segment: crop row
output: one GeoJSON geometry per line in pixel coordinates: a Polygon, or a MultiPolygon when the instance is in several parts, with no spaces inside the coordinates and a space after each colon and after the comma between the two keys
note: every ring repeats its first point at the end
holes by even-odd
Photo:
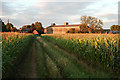
{"type": "Polygon", "coordinates": [[[29,47],[33,37],[33,35],[19,34],[21,33],[17,34],[8,34],[4,33],[3,35],[2,33],[2,71],[3,77],[8,77],[12,76],[12,72],[13,74],[15,70],[15,66],[18,65],[19,65],[19,63],[22,59],[24,55],[28,52],[28,47],[29,47]]]}
{"type": "Polygon", "coordinates": [[[67,39],[69,40],[62,38],[55,38],[54,36],[54,38],[50,36],[41,36],[44,38],[50,41],[51,41],[60,47],[73,54],[77,56],[76,57],[79,59],[80,58],[86,59],[89,63],[90,61],[92,65],[92,63],[94,64],[101,65],[105,71],[106,70],[107,70],[114,74],[119,75],[120,71],[119,69],[120,65],[120,39],[116,38],[104,37],[106,36],[100,37],[96,37],[92,39],[82,39],[84,40],[78,39],[67,39]]]}

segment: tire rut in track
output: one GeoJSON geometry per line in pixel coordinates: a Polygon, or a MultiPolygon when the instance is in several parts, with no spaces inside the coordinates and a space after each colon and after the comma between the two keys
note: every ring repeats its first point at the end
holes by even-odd
{"type": "Polygon", "coordinates": [[[37,78],[37,73],[36,69],[37,71],[36,66],[35,58],[36,54],[35,43],[34,41],[32,51],[31,61],[31,65],[32,69],[30,75],[29,73],[29,78],[37,78]]]}
{"type": "Polygon", "coordinates": [[[23,59],[22,61],[17,67],[15,75],[15,78],[37,78],[38,76],[37,77],[36,65],[35,58],[36,52],[35,48],[35,44],[33,41],[32,46],[29,50],[29,53],[26,53],[26,54],[23,59]]]}
{"type": "Polygon", "coordinates": [[[38,53],[41,54],[44,56],[44,64],[43,64],[47,71],[46,73],[48,73],[47,78],[63,78],[62,74],[61,74],[59,69],[55,62],[54,63],[53,59],[50,59],[52,58],[48,55],[46,50],[47,50],[49,46],[45,43],[42,41],[43,40],[39,38],[41,37],[37,37],[37,43],[41,45],[37,47],[39,47],[43,50],[42,51],[38,53]]]}

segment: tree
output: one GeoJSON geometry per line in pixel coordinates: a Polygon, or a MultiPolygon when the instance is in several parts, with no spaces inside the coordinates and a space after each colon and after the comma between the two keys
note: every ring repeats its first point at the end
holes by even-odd
{"type": "Polygon", "coordinates": [[[9,19],[6,25],[4,23],[0,18],[0,22],[2,22],[2,32],[5,32],[14,31],[14,25],[11,23],[9,23],[9,19]]]}
{"type": "Polygon", "coordinates": [[[15,31],[13,29],[14,27],[12,23],[10,23],[10,31],[15,31]]]}
{"type": "Polygon", "coordinates": [[[6,32],[7,31],[6,26],[3,21],[2,24],[2,32],[6,32]]]}
{"type": "Polygon", "coordinates": [[[13,24],[8,22],[5,26],[4,22],[2,22],[2,32],[15,31],[17,30],[16,26],[15,28],[13,24]]]}
{"type": "Polygon", "coordinates": [[[7,22],[6,27],[7,32],[10,31],[10,23],[8,23],[7,22]]]}
{"type": "Polygon", "coordinates": [[[30,28],[30,32],[34,32],[32,31],[36,29],[34,24],[33,22],[30,28]]]}
{"type": "Polygon", "coordinates": [[[40,32],[40,34],[45,32],[44,31],[44,30],[42,26],[41,22],[36,22],[35,25],[35,27],[39,34],[40,32]]]}
{"type": "Polygon", "coordinates": [[[26,28],[31,28],[31,25],[26,25],[26,28]]]}
{"type": "Polygon", "coordinates": [[[88,30],[89,26],[87,26],[84,24],[83,23],[80,27],[80,32],[84,33],[87,32],[88,32],[88,30]]]}
{"type": "Polygon", "coordinates": [[[103,22],[99,19],[100,20],[96,21],[95,30],[95,32],[99,32],[103,31],[102,25],[103,27],[103,22]]]}
{"type": "Polygon", "coordinates": [[[95,32],[97,32],[101,33],[102,30],[103,32],[103,28],[99,27],[95,27],[95,32]]]}
{"type": "Polygon", "coordinates": [[[35,24],[33,23],[30,25],[25,25],[22,27],[22,31],[33,32],[34,30],[38,30],[36,31],[41,34],[42,33],[44,33],[44,30],[42,26],[41,22],[35,22],[35,24]]]}
{"type": "Polygon", "coordinates": [[[75,33],[75,28],[70,28],[69,31],[69,33],[75,33]]]}
{"type": "Polygon", "coordinates": [[[14,27],[13,30],[14,32],[18,31],[16,27],[14,27]]]}
{"type": "Polygon", "coordinates": [[[111,31],[119,31],[120,30],[120,26],[118,25],[113,25],[110,27],[111,31]]]}
{"type": "Polygon", "coordinates": [[[79,29],[71,28],[65,33],[79,33],[80,32],[79,29]]]}
{"type": "Polygon", "coordinates": [[[14,27],[12,23],[7,23],[6,26],[7,31],[12,31],[14,27]]]}
{"type": "Polygon", "coordinates": [[[100,19],[98,20],[97,18],[89,16],[83,16],[82,15],[81,20],[82,25],[84,25],[83,29],[86,29],[90,32],[88,33],[94,32],[98,30],[102,31],[100,30],[102,30],[103,23],[100,19]]]}

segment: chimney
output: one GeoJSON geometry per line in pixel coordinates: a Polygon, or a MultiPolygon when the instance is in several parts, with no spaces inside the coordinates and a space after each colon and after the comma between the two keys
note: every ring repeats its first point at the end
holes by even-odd
{"type": "Polygon", "coordinates": [[[52,23],[51,26],[55,26],[55,23],[52,23]]]}
{"type": "Polygon", "coordinates": [[[64,25],[68,25],[68,22],[64,22],[64,25]]]}
{"type": "Polygon", "coordinates": [[[9,20],[8,18],[8,22],[9,24],[9,20]]]}

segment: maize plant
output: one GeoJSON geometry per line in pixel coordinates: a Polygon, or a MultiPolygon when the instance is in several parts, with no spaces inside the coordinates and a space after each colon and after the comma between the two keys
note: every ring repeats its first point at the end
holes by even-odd
{"type": "Polygon", "coordinates": [[[27,49],[31,42],[33,37],[34,36],[30,34],[18,33],[2,33],[2,66],[3,78],[4,76],[6,77],[10,76],[12,72],[12,69],[14,69],[16,64],[20,62],[18,61],[20,61],[27,50],[27,49]]]}
{"type": "Polygon", "coordinates": [[[48,40],[53,42],[59,46],[63,48],[67,51],[74,54],[75,55],[77,55],[75,56],[79,58],[80,57],[86,58],[85,59],[94,63],[99,63],[102,67],[103,65],[104,69],[108,69],[108,70],[113,72],[117,74],[120,74],[120,68],[119,70],[120,66],[120,39],[115,37],[109,37],[103,36],[95,37],[91,39],[82,39],[78,38],[74,39],[67,39],[63,37],[62,38],[58,37],[55,37],[43,35],[42,37],[48,40]]]}

